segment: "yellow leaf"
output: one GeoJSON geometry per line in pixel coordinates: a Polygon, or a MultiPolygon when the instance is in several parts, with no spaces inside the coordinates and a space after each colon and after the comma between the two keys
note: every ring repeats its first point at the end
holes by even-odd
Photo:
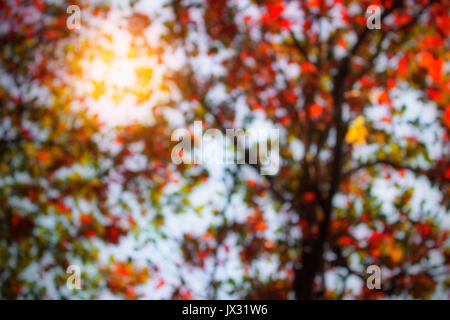
{"type": "Polygon", "coordinates": [[[368,131],[366,127],[365,126],[365,121],[363,117],[359,116],[354,119],[354,120],[349,128],[347,133],[345,139],[348,144],[354,143],[363,144],[366,142],[367,134],[368,136],[368,131]]]}

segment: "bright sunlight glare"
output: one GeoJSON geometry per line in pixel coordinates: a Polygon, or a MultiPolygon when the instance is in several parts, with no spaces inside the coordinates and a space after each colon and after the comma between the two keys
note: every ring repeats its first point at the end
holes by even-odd
{"type": "Polygon", "coordinates": [[[150,111],[152,106],[162,101],[168,97],[168,93],[161,90],[163,68],[158,62],[158,58],[146,44],[143,38],[135,38],[126,29],[113,26],[103,26],[83,35],[77,43],[71,60],[78,72],[74,79],[77,96],[82,97],[90,97],[83,102],[93,114],[96,114],[101,121],[109,125],[117,125],[137,121],[141,122],[151,120],[150,111]]]}

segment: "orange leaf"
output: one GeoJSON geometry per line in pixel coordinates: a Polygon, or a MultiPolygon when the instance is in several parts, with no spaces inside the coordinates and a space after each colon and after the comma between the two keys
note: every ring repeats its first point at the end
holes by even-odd
{"type": "Polygon", "coordinates": [[[309,0],[308,3],[308,7],[310,7],[319,8],[320,6],[320,0],[309,0]]]}
{"type": "Polygon", "coordinates": [[[254,231],[264,231],[267,227],[266,223],[261,219],[257,224],[254,229],[254,231]]]}
{"type": "Polygon", "coordinates": [[[206,232],[202,237],[204,239],[208,239],[214,237],[214,234],[210,232],[206,232]]]}
{"type": "Polygon", "coordinates": [[[390,101],[388,93],[385,91],[384,91],[380,93],[378,97],[378,104],[390,104],[390,101]]]}
{"type": "Polygon", "coordinates": [[[401,261],[403,257],[403,251],[400,249],[396,248],[391,251],[391,260],[395,263],[397,263],[401,261]]]}
{"type": "Polygon", "coordinates": [[[201,252],[197,252],[197,257],[201,260],[205,259],[208,255],[208,252],[204,251],[199,251],[201,252]]]}
{"type": "Polygon", "coordinates": [[[256,186],[256,182],[252,180],[247,180],[247,185],[250,187],[255,187],[256,186]]]}
{"type": "Polygon", "coordinates": [[[82,214],[80,219],[83,225],[84,224],[90,224],[92,222],[92,218],[91,216],[86,214],[82,214]]]}
{"type": "Polygon", "coordinates": [[[320,104],[316,103],[310,106],[310,114],[312,118],[316,118],[321,116],[323,112],[323,108],[320,104]]]}
{"type": "Polygon", "coordinates": [[[38,157],[39,161],[45,163],[43,162],[47,162],[49,160],[50,156],[49,152],[45,151],[41,151],[40,153],[39,151],[38,157]]]}
{"type": "Polygon", "coordinates": [[[160,281],[156,287],[156,289],[159,289],[165,285],[165,281],[164,280],[160,280],[160,281]]]}
{"type": "Polygon", "coordinates": [[[345,50],[347,46],[347,43],[344,38],[345,37],[340,37],[338,41],[338,45],[344,48],[345,50]]]}

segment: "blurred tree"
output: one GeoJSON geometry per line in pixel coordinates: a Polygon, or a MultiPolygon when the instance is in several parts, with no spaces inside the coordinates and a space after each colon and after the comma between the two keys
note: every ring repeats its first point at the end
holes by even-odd
{"type": "MultiPolygon", "coordinates": [[[[0,155],[1,206],[0,213],[0,296],[9,299],[20,297],[33,298],[62,297],[97,297],[105,287],[117,294],[122,294],[128,298],[135,298],[134,285],[144,283],[153,270],[132,265],[132,261],[116,261],[112,258],[110,264],[102,265],[99,260],[99,247],[95,240],[101,240],[106,244],[116,245],[122,237],[136,226],[129,213],[114,214],[112,205],[108,202],[109,186],[117,179],[116,170],[120,171],[128,155],[125,151],[116,155],[111,149],[111,144],[121,145],[119,138],[109,137],[98,117],[89,113],[84,97],[80,97],[72,81],[82,76],[80,66],[74,58],[80,49],[78,38],[66,28],[66,8],[75,2],[51,4],[41,1],[2,1],[0,8],[2,27],[0,34],[1,50],[1,74],[0,95],[1,102],[0,155]],[[83,290],[71,291],[66,289],[67,274],[65,269],[72,264],[83,266],[82,278],[83,290]],[[107,136],[110,142],[102,146],[107,136]]],[[[93,16],[107,15],[109,7],[100,3],[93,11],[93,16]]],[[[164,139],[162,126],[148,129],[155,130],[157,139],[164,139]]],[[[126,184],[127,177],[123,177],[122,183],[126,184]]],[[[128,177],[132,178],[132,173],[128,171],[128,177]]],[[[86,5],[78,4],[85,10],[86,5]]]]}
{"type": "MultiPolygon", "coordinates": [[[[449,101],[448,54],[448,2],[444,1],[232,1],[215,1],[171,1],[171,8],[176,19],[168,24],[167,45],[183,48],[187,63],[173,79],[182,93],[184,101],[191,101],[193,108],[185,112],[184,119],[203,119],[206,127],[231,128],[250,128],[260,116],[284,133],[280,147],[281,167],[277,175],[245,181],[246,174],[233,174],[245,193],[245,201],[251,214],[245,222],[231,221],[223,211],[223,223],[212,225],[208,232],[214,239],[185,239],[186,263],[199,264],[192,251],[207,244],[203,258],[217,259],[217,252],[226,240],[233,238],[246,272],[238,295],[250,298],[287,298],[292,291],[297,299],[334,298],[353,296],[346,288],[347,279],[352,276],[361,277],[362,291],[358,298],[393,296],[431,297],[440,276],[448,272],[448,247],[443,246],[449,231],[442,227],[439,213],[448,212],[450,165],[448,159],[449,101]],[[440,205],[430,209],[413,207],[411,200],[415,188],[397,182],[407,176],[414,181],[429,182],[441,195],[440,205]],[[375,183],[380,179],[386,179],[399,190],[392,211],[377,197],[375,183]],[[383,267],[383,290],[368,290],[365,285],[366,267],[372,263],[383,267]],[[265,196],[269,198],[282,223],[269,239],[265,219],[265,196]],[[433,101],[435,106],[418,104],[400,107],[391,100],[406,93],[408,87],[417,91],[421,101],[433,101]],[[381,30],[369,30],[366,26],[365,10],[372,4],[381,6],[381,30]],[[269,256],[277,262],[277,271],[267,279],[258,274],[258,262],[269,256]],[[407,112],[415,108],[424,108],[418,113],[437,112],[434,123],[425,124],[419,119],[407,120],[407,112]],[[439,149],[433,159],[421,133],[438,128],[432,139],[439,149]],[[406,135],[393,127],[407,122],[415,128],[413,135],[406,135]],[[205,63],[222,66],[220,70],[205,75],[200,71],[205,63]],[[329,274],[343,281],[330,290],[329,274]],[[216,97],[219,90],[226,93],[223,99],[216,97]],[[431,259],[432,251],[441,258],[431,259]],[[366,232],[357,236],[358,229],[366,232]]],[[[213,278],[210,298],[214,298],[223,283],[213,278]]],[[[259,165],[241,165],[234,170],[245,172],[249,166],[259,172],[259,165]]]]}
{"type": "MultiPolygon", "coordinates": [[[[447,66],[449,25],[448,1],[288,1],[176,0],[166,3],[163,14],[150,17],[138,11],[140,1],[131,1],[127,27],[134,40],[132,55],[155,54],[167,68],[160,91],[171,93],[169,102],[151,107],[152,124],[136,123],[108,130],[84,108],[72,108],[90,97],[80,96],[70,79],[82,78],[80,58],[93,43],[74,47],[74,36],[65,28],[66,4],[29,3],[2,1],[0,12],[5,26],[1,31],[1,128],[0,178],[1,188],[0,271],[1,297],[49,297],[47,277],[53,277],[53,296],[70,297],[73,293],[59,289],[66,283],[65,268],[71,263],[95,266],[82,274],[85,290],[74,293],[82,298],[100,296],[104,289],[127,298],[138,298],[135,288],[151,277],[157,280],[155,289],[170,285],[172,298],[220,298],[228,295],[242,298],[301,299],[376,298],[393,296],[427,298],[440,291],[448,292],[449,249],[445,221],[449,208],[450,163],[448,159],[450,118],[450,85],[447,66]],[[212,200],[202,207],[193,206],[192,195],[203,187],[214,169],[202,164],[175,166],[171,161],[171,138],[170,110],[182,115],[184,126],[191,130],[195,120],[201,120],[204,128],[253,128],[263,121],[281,130],[279,174],[261,176],[259,164],[226,164],[224,204],[212,200]],[[144,217],[150,210],[152,230],[161,240],[173,239],[182,254],[182,260],[175,263],[180,281],[171,282],[161,276],[155,260],[143,268],[129,260],[100,264],[97,252],[107,244],[116,245],[133,230],[137,244],[148,230],[130,212],[133,205],[122,197],[111,199],[111,184],[120,184],[124,192],[131,192],[144,217]],[[207,230],[174,235],[170,228],[164,228],[170,215],[195,211],[208,225],[207,230]],[[366,286],[366,267],[374,264],[382,267],[382,290],[369,290],[366,286]],[[381,7],[381,31],[366,28],[366,8],[373,3],[381,7]],[[150,48],[143,31],[154,22],[163,27],[158,48],[150,48]],[[208,289],[197,294],[187,276],[199,272],[208,289]],[[419,98],[399,107],[398,99],[413,93],[419,98]],[[128,163],[143,155],[146,164],[138,170],[128,163]],[[383,203],[379,190],[386,192],[395,193],[392,203],[383,203]],[[173,54],[182,54],[181,67],[173,67],[173,54]],[[441,197],[437,201],[421,194],[423,188],[441,197]],[[238,272],[229,272],[228,261],[239,264],[238,272]],[[361,287],[357,294],[350,289],[351,279],[361,287]],[[428,123],[423,115],[432,114],[428,123]]],[[[142,84],[128,90],[139,102],[150,99],[142,84]]],[[[98,4],[91,16],[106,20],[110,19],[108,5],[98,4]]],[[[105,92],[105,83],[97,82],[91,95],[95,100],[105,92]]],[[[150,71],[143,68],[139,75],[147,82],[150,71]]],[[[94,24],[85,28],[102,29],[94,24]]]]}

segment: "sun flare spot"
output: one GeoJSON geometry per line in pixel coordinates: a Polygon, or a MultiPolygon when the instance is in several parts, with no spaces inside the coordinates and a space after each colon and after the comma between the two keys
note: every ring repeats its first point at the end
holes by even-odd
{"type": "Polygon", "coordinates": [[[160,90],[162,81],[163,69],[157,57],[152,53],[152,49],[143,41],[136,41],[131,34],[124,30],[117,30],[113,32],[86,35],[84,40],[79,43],[72,60],[78,73],[74,81],[77,94],[87,106],[90,112],[98,115],[105,122],[115,124],[137,120],[142,121],[150,117],[151,107],[157,103],[161,103],[161,99],[167,98],[167,93],[165,94],[160,90]]]}

